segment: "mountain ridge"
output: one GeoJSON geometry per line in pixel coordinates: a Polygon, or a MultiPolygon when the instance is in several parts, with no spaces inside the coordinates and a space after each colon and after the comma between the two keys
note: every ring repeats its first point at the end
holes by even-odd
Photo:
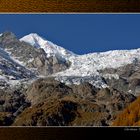
{"type": "Polygon", "coordinates": [[[117,73],[105,73],[105,74],[101,72],[107,69],[121,69],[119,68],[124,67],[127,65],[136,65],[139,63],[140,59],[140,48],[136,49],[128,50],[117,50],[102,52],[96,52],[87,54],[79,55],[76,54],[72,52],[45,39],[40,36],[36,33],[32,33],[21,38],[19,41],[13,33],[9,33],[9,39],[7,33],[3,33],[0,37],[5,39],[2,41],[4,48],[5,51],[12,54],[17,58],[17,62],[20,62],[20,64],[25,63],[24,66],[32,71],[33,70],[38,76],[40,75],[45,76],[50,75],[54,77],[55,77],[55,79],[68,84],[79,84],[85,82],[89,82],[95,86],[101,88],[105,88],[109,86],[104,81],[104,79],[107,79],[112,78],[119,79],[119,74],[117,73]],[[9,47],[8,45],[12,45],[14,47],[9,47]],[[11,40],[10,44],[7,43],[11,40]],[[15,52],[15,48],[17,52],[16,54],[15,52]],[[6,39],[7,36],[8,39],[6,39]]]}
{"type": "Polygon", "coordinates": [[[17,125],[36,126],[65,125],[96,126],[107,126],[112,124],[118,114],[139,96],[140,96],[140,49],[126,50],[119,50],[97,53],[93,53],[82,55],[78,55],[47,41],[36,34],[27,35],[26,38],[19,39],[11,32],[3,32],[0,37],[0,112],[1,116],[0,119],[0,125],[17,125]],[[31,39],[29,38],[35,35],[35,38],[31,39]]]}

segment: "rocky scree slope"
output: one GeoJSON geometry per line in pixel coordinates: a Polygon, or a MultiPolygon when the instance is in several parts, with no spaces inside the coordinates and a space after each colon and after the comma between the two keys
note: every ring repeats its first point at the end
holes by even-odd
{"type": "Polygon", "coordinates": [[[111,88],[97,89],[92,85],[88,83],[77,85],[66,85],[52,78],[44,78],[38,80],[31,85],[26,92],[27,99],[31,104],[31,106],[26,108],[21,114],[17,117],[12,125],[15,126],[107,126],[112,124],[112,122],[116,117],[116,115],[137,98],[133,94],[127,94],[123,93],[111,88]]]}

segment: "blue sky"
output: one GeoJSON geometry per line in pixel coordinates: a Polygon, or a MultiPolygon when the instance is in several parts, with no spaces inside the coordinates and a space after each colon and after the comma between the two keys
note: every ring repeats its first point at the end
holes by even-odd
{"type": "Polygon", "coordinates": [[[87,53],[104,51],[118,49],[127,49],[140,48],[140,14],[37,14],[21,14],[15,15],[9,14],[11,15],[0,14],[0,32],[9,31],[14,32],[17,36],[19,38],[32,32],[37,33],[43,37],[61,46],[78,54],[83,54],[87,53]]]}

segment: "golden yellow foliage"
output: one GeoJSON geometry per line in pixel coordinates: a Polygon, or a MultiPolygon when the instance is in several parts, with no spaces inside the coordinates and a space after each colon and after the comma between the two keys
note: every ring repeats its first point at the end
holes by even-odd
{"type": "Polygon", "coordinates": [[[137,100],[132,103],[122,112],[118,115],[116,119],[113,123],[113,126],[140,126],[140,96],[137,100]]]}

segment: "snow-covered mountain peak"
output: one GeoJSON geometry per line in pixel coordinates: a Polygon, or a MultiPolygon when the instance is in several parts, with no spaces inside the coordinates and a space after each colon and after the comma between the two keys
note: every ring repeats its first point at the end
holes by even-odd
{"type": "Polygon", "coordinates": [[[0,36],[4,35],[2,34],[4,33],[0,33],[0,36]]]}
{"type": "Polygon", "coordinates": [[[28,43],[32,45],[37,48],[43,47],[47,42],[47,40],[45,40],[37,34],[36,33],[32,33],[28,35],[27,35],[20,39],[20,41],[23,41],[28,43]]]}
{"type": "Polygon", "coordinates": [[[37,34],[36,33],[32,33],[28,35],[27,35],[20,39],[20,41],[23,41],[30,44],[31,45],[37,48],[41,48],[44,49],[44,50],[46,53],[48,57],[55,55],[67,58],[71,56],[76,55],[74,53],[63,48],[55,44],[50,41],[47,40],[43,38],[37,34]]]}

